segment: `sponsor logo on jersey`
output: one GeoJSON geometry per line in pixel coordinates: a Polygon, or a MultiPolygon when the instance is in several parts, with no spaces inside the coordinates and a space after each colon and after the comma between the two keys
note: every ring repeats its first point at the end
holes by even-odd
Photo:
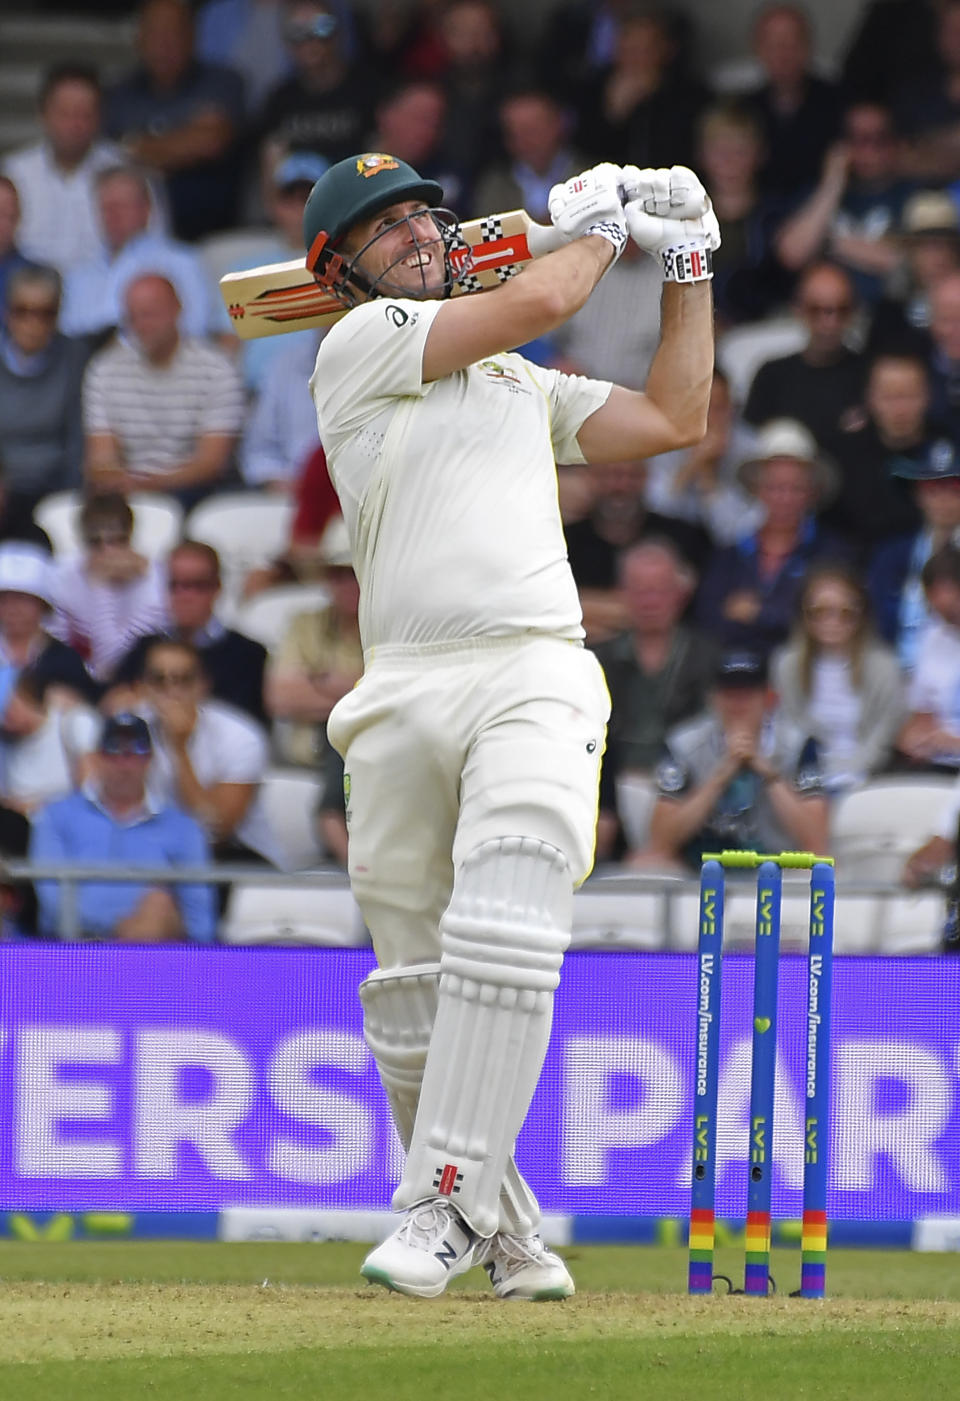
{"type": "Polygon", "coordinates": [[[396,159],[389,155],[381,153],[367,153],[358,157],[356,161],[357,172],[365,179],[370,178],[385,170],[394,170],[398,168],[398,163],[396,159]]]}

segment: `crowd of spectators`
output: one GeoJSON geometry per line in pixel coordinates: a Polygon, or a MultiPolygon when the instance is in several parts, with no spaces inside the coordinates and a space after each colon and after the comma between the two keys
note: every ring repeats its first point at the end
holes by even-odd
{"type": "MultiPolygon", "coordinates": [[[[269,765],[299,766],[317,775],[317,835],[332,864],[346,860],[341,765],[324,738],[328,712],[361,673],[356,586],[307,386],[320,332],[239,342],[216,287],[220,273],[302,255],[300,223],[307,192],[330,163],[361,149],[388,149],[440,183],[461,218],[522,206],[543,220],[550,186],[595,161],[693,165],[704,178],[723,229],[714,282],[719,357],[705,439],[694,448],[643,462],[559,467],[560,500],[588,638],[606,668],[613,704],[598,831],[599,862],[688,873],[712,845],[830,850],[832,805],[881,772],[960,774],[960,0],[874,0],[830,71],[815,63],[816,37],[803,5],[764,4],[751,26],[754,81],[741,87],[709,68],[689,15],[629,0],[562,0],[521,44],[503,6],[484,0],[364,7],[333,0],[148,0],[139,9],[136,66],[113,82],[80,63],[51,67],[38,90],[40,140],[0,157],[0,849],[37,859],[198,866],[211,859],[283,863],[261,789],[269,765]],[[191,508],[227,492],[256,490],[294,502],[289,548],[241,582],[242,591],[321,582],[328,601],[293,616],[269,649],[231,627],[217,550],[189,534],[191,508]],[[175,501],[187,521],[184,539],[160,558],[135,548],[132,497],[175,501]],[[56,553],[34,517],[39,503],[65,490],[81,498],[77,553],[56,553]],[[652,798],[639,822],[630,797],[639,782],[652,798]]],[[[559,368],[642,388],[658,339],[658,268],[631,244],[577,316],[524,353],[559,368]]],[[[85,886],[78,911],[84,936],[133,940],[214,939],[218,902],[207,888],[101,884],[85,886]]],[[[4,927],[42,936],[59,928],[57,883],[41,881],[36,892],[8,891],[4,927]]],[[[931,812],[930,841],[897,877],[916,885],[949,859],[953,840],[931,812]]]]}

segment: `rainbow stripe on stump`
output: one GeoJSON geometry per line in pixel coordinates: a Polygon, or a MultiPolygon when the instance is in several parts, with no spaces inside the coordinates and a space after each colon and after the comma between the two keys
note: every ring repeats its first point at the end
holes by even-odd
{"type": "Polygon", "coordinates": [[[767,1295],[769,1288],[771,1237],[771,1216],[769,1211],[750,1211],[747,1218],[745,1252],[744,1293],[767,1295]]]}
{"type": "Polygon", "coordinates": [[[711,1293],[713,1285],[713,1270],[715,1235],[714,1210],[694,1207],[690,1213],[689,1238],[688,1293],[711,1293]]]}
{"type": "Polygon", "coordinates": [[[827,1219],[825,1211],[810,1210],[803,1213],[801,1248],[801,1279],[800,1292],[803,1297],[824,1298],[827,1246],[827,1219]]]}

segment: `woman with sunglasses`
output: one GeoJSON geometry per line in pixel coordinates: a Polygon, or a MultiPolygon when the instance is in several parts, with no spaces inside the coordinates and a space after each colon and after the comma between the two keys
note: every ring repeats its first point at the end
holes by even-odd
{"type": "Polygon", "coordinates": [[[828,561],[810,567],[800,592],[797,622],[792,638],[772,659],[772,682],[779,699],[779,714],[816,737],[825,790],[832,795],[855,786],[885,766],[906,707],[901,672],[893,651],[876,637],[871,626],[867,593],[857,573],[842,561],[828,561]]]}

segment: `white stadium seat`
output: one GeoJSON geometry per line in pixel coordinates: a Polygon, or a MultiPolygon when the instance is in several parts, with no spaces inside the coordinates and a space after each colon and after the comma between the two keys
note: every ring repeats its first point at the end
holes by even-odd
{"type": "Polygon", "coordinates": [[[325,609],[329,603],[329,592],[323,585],[290,585],[269,588],[250,599],[237,604],[233,612],[233,624],[239,631],[259,641],[272,652],[278,647],[294,617],[301,613],[325,609]]]}
{"type": "MultiPolygon", "coordinates": [[[[176,498],[158,493],[134,493],[128,499],[134,514],[133,548],[152,559],[165,557],[181,537],[183,510],[176,498]]],[[[79,526],[79,515],[84,495],[79,491],[71,490],[50,494],[39,501],[33,512],[34,521],[49,535],[55,556],[61,557],[79,553],[83,547],[79,526]]]]}
{"type": "Polygon", "coordinates": [[[280,843],[284,858],[282,867],[287,870],[302,870],[316,867],[325,857],[315,827],[314,816],[321,789],[320,778],[311,770],[274,768],[268,771],[261,785],[260,798],[272,831],[280,843]]]}
{"type": "Polygon", "coordinates": [[[220,941],[230,944],[313,944],[340,947],[364,946],[370,942],[358,908],[344,880],[344,887],[324,887],[309,889],[239,883],[232,888],[226,912],[220,927],[220,941]]]}
{"type": "Polygon", "coordinates": [[[766,361],[792,354],[802,349],[806,343],[808,333],[801,323],[793,317],[781,317],[774,319],[738,326],[720,336],[717,343],[717,364],[728,380],[732,397],[736,404],[743,405],[757,370],[766,361]]]}
{"type": "Polygon", "coordinates": [[[250,570],[263,567],[287,551],[295,503],[290,498],[277,493],[252,491],[217,494],[202,501],[191,510],[184,527],[184,536],[210,544],[220,556],[223,585],[223,614],[232,617],[238,605],[243,579],[250,570]]]}
{"type": "Polygon", "coordinates": [[[838,881],[881,881],[897,884],[906,857],[936,832],[944,807],[954,786],[953,778],[928,775],[872,780],[864,786],[839,798],[831,811],[831,847],[837,863],[838,881]]]}

